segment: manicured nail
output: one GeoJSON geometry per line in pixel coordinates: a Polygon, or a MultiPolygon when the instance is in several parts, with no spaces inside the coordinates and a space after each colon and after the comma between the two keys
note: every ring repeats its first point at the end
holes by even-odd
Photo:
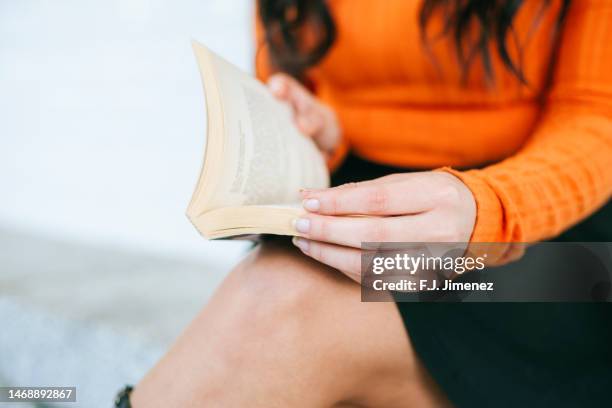
{"type": "Polygon", "coordinates": [[[304,252],[307,252],[309,249],[309,244],[308,240],[298,237],[293,237],[292,241],[294,245],[304,252]]]}
{"type": "Polygon", "coordinates": [[[299,218],[295,220],[294,221],[294,227],[298,232],[303,233],[308,233],[310,228],[310,220],[305,218],[299,218]]]}
{"type": "Polygon", "coordinates": [[[307,200],[303,200],[303,206],[306,210],[315,212],[319,210],[320,208],[320,201],[317,199],[305,199],[307,200]]]}
{"type": "Polygon", "coordinates": [[[283,88],[283,83],[280,79],[274,78],[273,78],[268,82],[268,86],[271,92],[275,94],[279,94],[282,92],[283,88]]]}

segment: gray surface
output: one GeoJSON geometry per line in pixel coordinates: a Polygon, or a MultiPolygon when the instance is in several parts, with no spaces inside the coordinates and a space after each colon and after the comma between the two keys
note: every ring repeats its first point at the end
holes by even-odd
{"type": "Polygon", "coordinates": [[[42,385],[77,386],[78,403],[65,405],[72,407],[108,407],[116,390],[126,383],[135,383],[164,352],[172,341],[203,306],[223,277],[225,271],[213,270],[204,264],[80,245],[37,238],[0,229],[0,361],[0,382],[9,385],[42,385]]]}

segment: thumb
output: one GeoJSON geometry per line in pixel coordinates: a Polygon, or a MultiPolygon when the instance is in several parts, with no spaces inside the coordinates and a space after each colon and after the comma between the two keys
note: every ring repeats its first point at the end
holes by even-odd
{"type": "Polygon", "coordinates": [[[268,86],[272,94],[278,98],[290,104],[296,114],[300,114],[309,111],[315,102],[309,90],[307,89],[294,78],[284,73],[278,73],[271,76],[268,81],[268,86]]]}

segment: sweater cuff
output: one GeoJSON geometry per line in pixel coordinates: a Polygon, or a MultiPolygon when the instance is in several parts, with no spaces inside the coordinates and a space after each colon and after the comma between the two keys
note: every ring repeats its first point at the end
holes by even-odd
{"type": "Polygon", "coordinates": [[[439,170],[449,173],[460,179],[471,191],[474,197],[476,203],[477,211],[476,219],[470,242],[504,242],[503,235],[503,207],[496,193],[480,175],[478,170],[464,171],[466,172],[458,171],[448,167],[445,167],[439,170]]]}
{"type": "Polygon", "coordinates": [[[482,174],[481,170],[459,171],[446,167],[438,170],[447,172],[458,178],[472,191],[476,204],[476,220],[467,251],[477,256],[487,255],[486,264],[491,265],[502,264],[521,256],[524,251],[524,246],[511,243],[504,233],[505,227],[504,209],[501,200],[482,174]]]}

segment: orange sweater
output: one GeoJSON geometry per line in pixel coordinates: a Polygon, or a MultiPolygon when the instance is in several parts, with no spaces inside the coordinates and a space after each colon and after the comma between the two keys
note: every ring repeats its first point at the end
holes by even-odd
{"type": "MultiPolygon", "coordinates": [[[[486,85],[480,64],[472,65],[466,85],[460,84],[461,71],[456,60],[452,41],[445,39],[431,43],[429,56],[421,44],[418,22],[419,0],[329,0],[338,30],[337,42],[322,63],[308,72],[316,86],[316,94],[337,111],[343,129],[344,144],[364,158],[391,165],[428,168],[447,167],[462,168],[480,166],[479,170],[459,171],[446,168],[461,179],[472,191],[477,203],[477,219],[472,238],[473,242],[531,242],[554,236],[586,217],[609,199],[612,191],[612,172],[607,166],[612,163],[612,0],[574,0],[565,23],[556,60],[552,61],[551,31],[559,8],[558,1],[542,15],[537,26],[533,25],[534,16],[538,15],[541,0],[526,0],[515,21],[518,42],[522,48],[523,66],[529,85],[523,86],[495,60],[495,85],[486,85]],[[546,86],[548,68],[552,66],[552,85],[546,86]]],[[[258,53],[257,70],[260,78],[270,74],[266,49],[258,53]]],[[[511,50],[518,58],[517,47],[511,43],[511,50]]]]}

